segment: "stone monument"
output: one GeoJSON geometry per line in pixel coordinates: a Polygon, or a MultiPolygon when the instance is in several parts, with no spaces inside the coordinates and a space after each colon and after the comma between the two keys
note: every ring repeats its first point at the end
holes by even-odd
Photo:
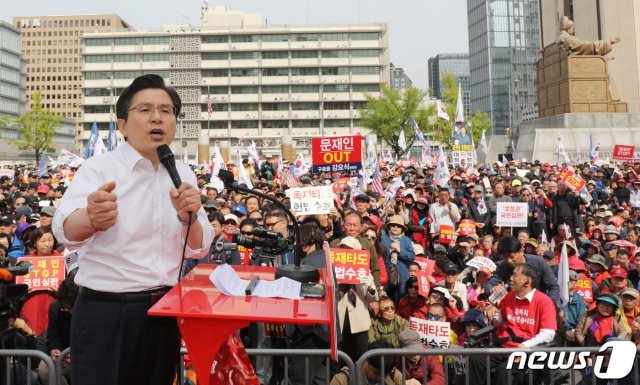
{"type": "Polygon", "coordinates": [[[565,16],[561,23],[561,30],[555,43],[543,48],[542,57],[537,63],[538,101],[539,118],[523,122],[520,128],[517,146],[514,158],[536,159],[553,162],[559,159],[555,146],[558,135],[562,137],[565,148],[574,162],[578,151],[582,153],[581,162],[589,159],[590,146],[600,142],[601,156],[612,151],[615,144],[640,144],[640,114],[628,114],[628,104],[617,94],[609,76],[607,62],[614,59],[611,53],[614,45],[622,40],[617,37],[609,40],[585,41],[574,36],[574,23],[565,16]]]}

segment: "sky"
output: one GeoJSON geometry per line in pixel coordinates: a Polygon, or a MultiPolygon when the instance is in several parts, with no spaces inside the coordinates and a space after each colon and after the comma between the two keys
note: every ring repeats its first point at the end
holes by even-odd
{"type": "MultiPolygon", "coordinates": [[[[441,53],[468,53],[466,0],[226,0],[226,2],[209,2],[210,7],[223,4],[245,13],[260,13],[269,25],[330,25],[387,23],[389,30],[390,60],[396,67],[402,67],[411,79],[414,86],[426,90],[428,86],[427,59],[441,53]]],[[[15,16],[66,15],[77,14],[117,14],[137,30],[160,30],[164,24],[189,23],[195,27],[199,25],[202,0],[155,0],[151,1],[129,0],[8,0],[3,2],[1,19],[10,23],[15,16]]]]}

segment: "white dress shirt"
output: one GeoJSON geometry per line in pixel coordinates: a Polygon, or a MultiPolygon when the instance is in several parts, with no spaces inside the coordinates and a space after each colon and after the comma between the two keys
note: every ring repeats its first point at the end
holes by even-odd
{"type": "MultiPolygon", "coordinates": [[[[168,172],[161,164],[155,171],[150,160],[144,158],[126,142],[116,150],[87,160],[76,173],[55,214],[53,222],[53,231],[57,239],[69,249],[77,251],[79,270],[74,280],[79,286],[107,292],[136,292],[164,286],[172,286],[177,284],[184,240],[182,236],[183,226],[176,217],[177,213],[170,201],[169,192],[173,185],[168,172]],[[90,238],[78,242],[71,241],[65,236],[63,225],[68,216],[78,209],[87,207],[87,196],[110,181],[116,181],[116,186],[113,192],[117,197],[117,208],[118,214],[116,224],[107,230],[97,232],[90,238]]],[[[213,231],[204,211],[201,207],[197,215],[203,229],[202,248],[195,250],[186,247],[185,258],[200,258],[206,255],[213,239],[213,231]]],[[[197,186],[195,174],[185,165],[178,161],[176,166],[182,181],[197,186]]]]}

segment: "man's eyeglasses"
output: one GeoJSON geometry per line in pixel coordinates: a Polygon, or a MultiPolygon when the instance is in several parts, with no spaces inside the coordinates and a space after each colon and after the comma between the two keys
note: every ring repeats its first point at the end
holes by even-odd
{"type": "Polygon", "coordinates": [[[383,312],[395,311],[395,306],[391,305],[392,306],[387,306],[383,308],[382,309],[383,312]]]}
{"type": "Polygon", "coordinates": [[[234,221],[226,221],[222,224],[225,225],[231,225],[236,226],[236,222],[234,221]]]}
{"type": "Polygon", "coordinates": [[[267,228],[271,228],[278,224],[279,223],[285,221],[283,220],[279,220],[271,223],[266,223],[263,225],[267,228]]]}
{"type": "Polygon", "coordinates": [[[177,109],[173,106],[169,104],[163,104],[155,106],[149,103],[143,103],[129,109],[128,111],[136,111],[142,115],[147,116],[151,116],[154,110],[157,110],[159,114],[163,117],[176,117],[177,109]]]}
{"type": "Polygon", "coordinates": [[[427,319],[432,320],[438,321],[439,320],[445,317],[440,315],[435,315],[430,313],[427,315],[427,319]]]}
{"type": "Polygon", "coordinates": [[[376,236],[366,236],[365,234],[364,238],[370,241],[374,241],[376,240],[376,236]]]}

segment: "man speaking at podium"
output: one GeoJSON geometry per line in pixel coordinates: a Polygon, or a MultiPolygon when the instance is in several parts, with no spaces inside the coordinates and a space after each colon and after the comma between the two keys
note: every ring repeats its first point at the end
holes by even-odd
{"type": "Polygon", "coordinates": [[[74,310],[71,334],[72,367],[71,372],[73,385],[172,384],[179,355],[180,335],[175,319],[147,316],[147,310],[179,279],[183,246],[187,238],[185,258],[201,258],[206,254],[212,241],[212,230],[201,204],[195,176],[186,165],[178,164],[172,178],[160,161],[157,147],[173,142],[181,101],[179,95],[157,75],[144,75],[135,79],[121,94],[116,104],[117,126],[127,142],[114,151],[88,159],[75,175],[73,182],[66,192],[54,217],[53,226],[55,235],[68,249],[77,249],[79,269],[75,281],[81,288],[74,310]],[[171,181],[179,185],[177,190],[171,181]]]}

